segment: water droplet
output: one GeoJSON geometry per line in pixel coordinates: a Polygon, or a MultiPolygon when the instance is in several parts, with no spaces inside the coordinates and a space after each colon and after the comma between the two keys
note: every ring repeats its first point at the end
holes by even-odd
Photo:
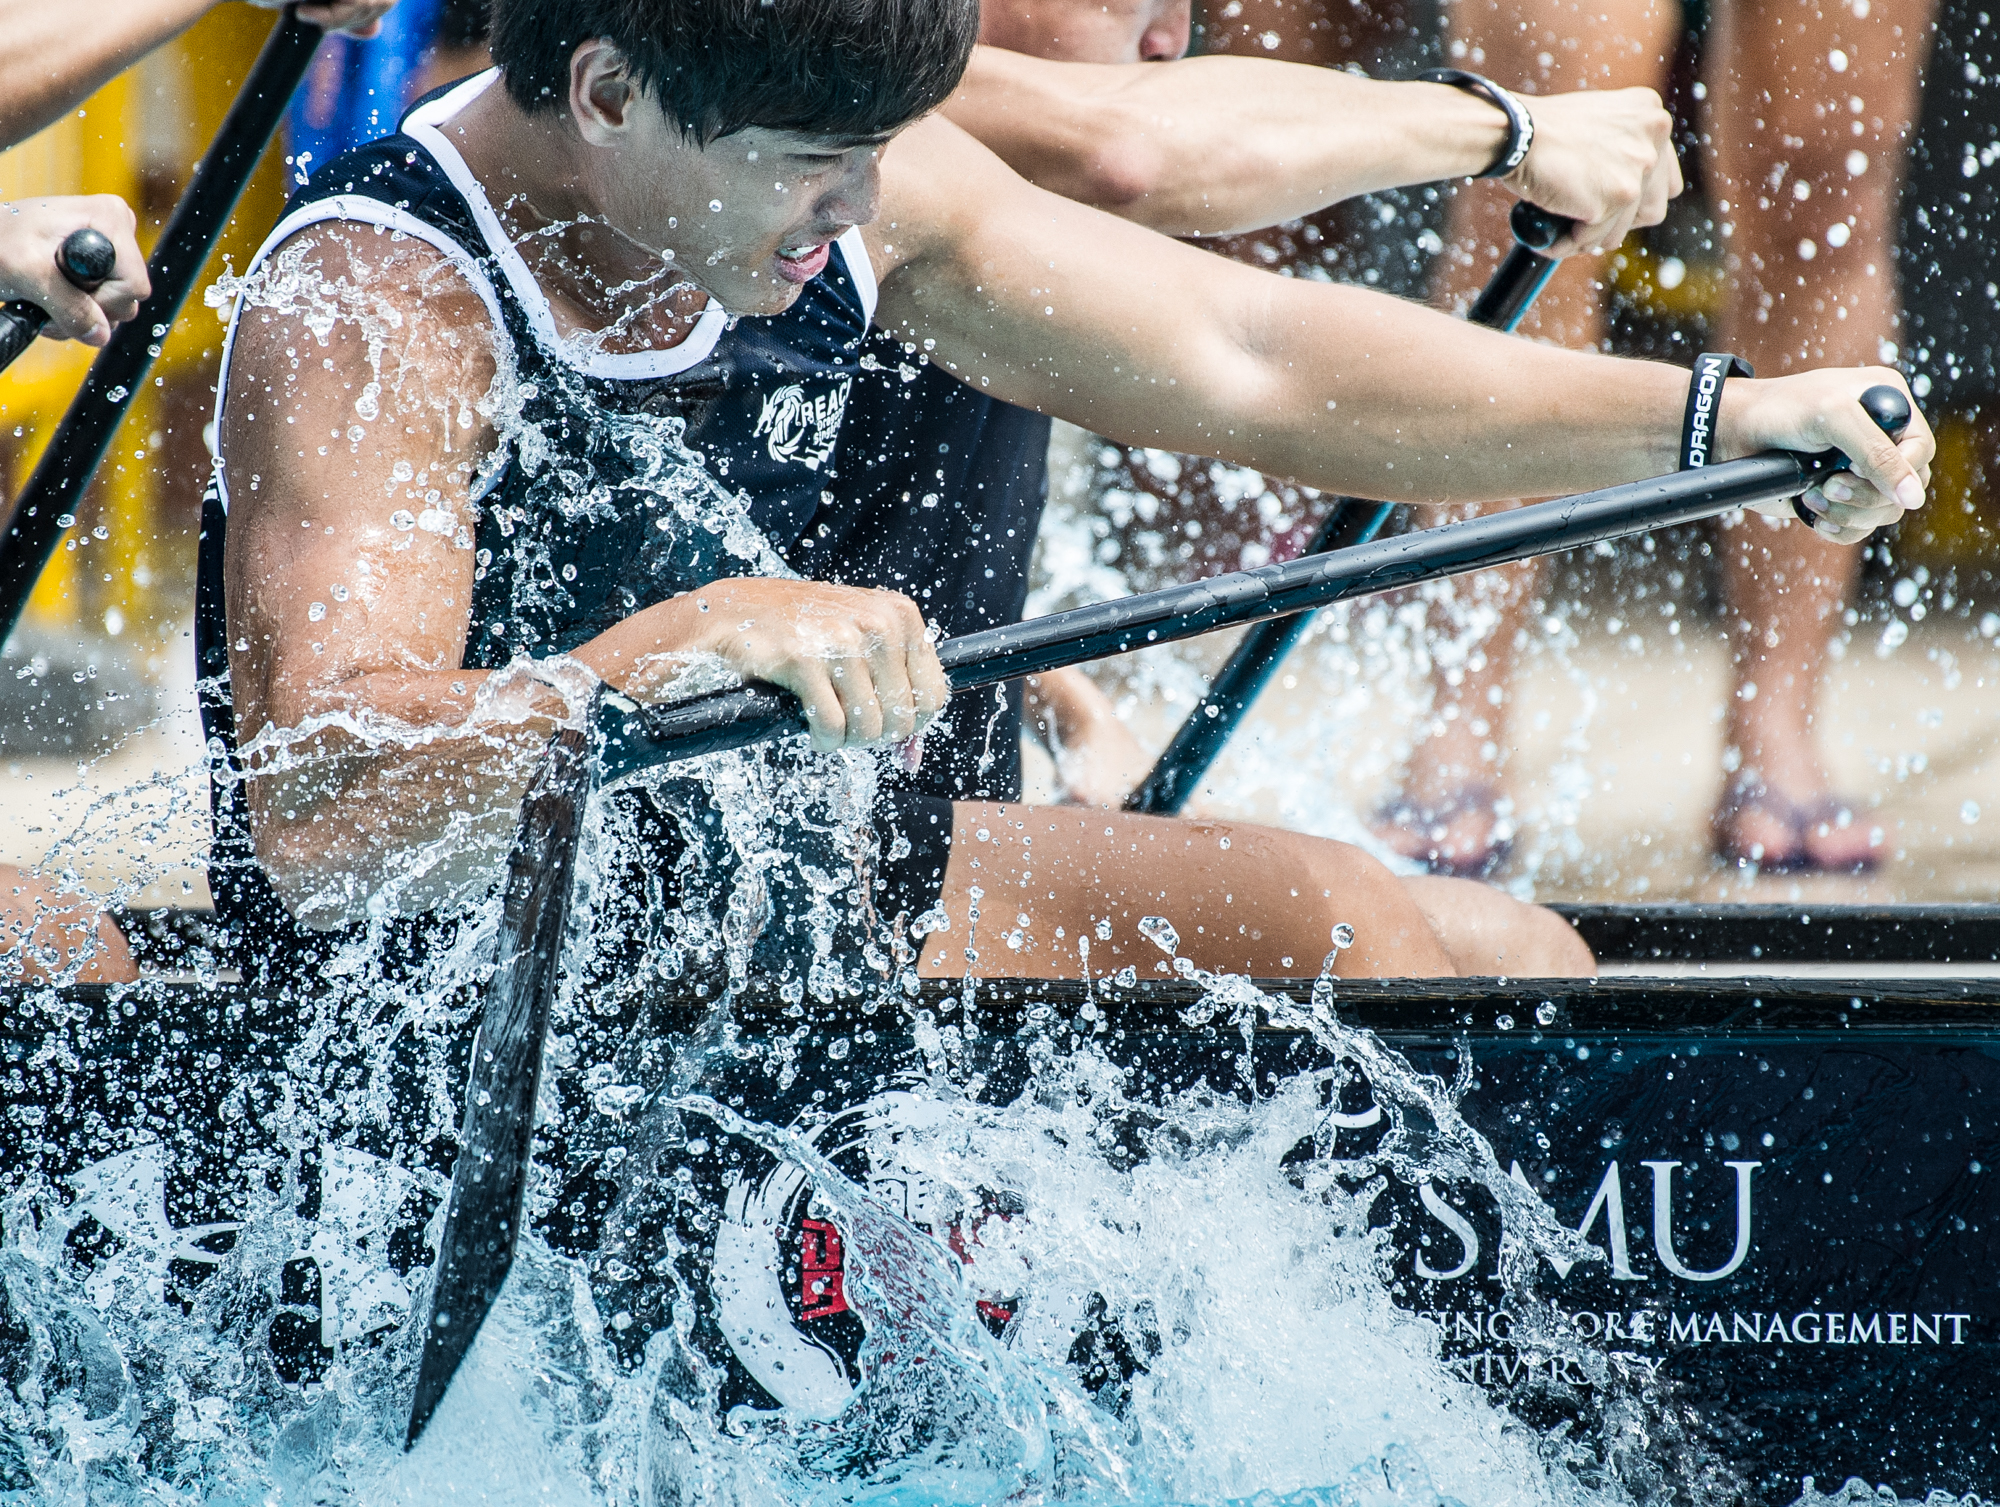
{"type": "Polygon", "coordinates": [[[1097,922],[1095,928],[1095,934],[1098,940],[1108,942],[1112,936],[1112,927],[1109,919],[1104,919],[1097,922]]]}
{"type": "Polygon", "coordinates": [[[1505,1031],[1513,1030],[1515,1023],[1514,1017],[1510,1014],[1497,1015],[1495,1023],[1498,1030],[1505,1031]]]}
{"type": "Polygon", "coordinates": [[[316,622],[323,620],[327,612],[326,604],[319,602],[312,602],[309,607],[308,613],[309,621],[316,622]]]}
{"type": "Polygon", "coordinates": [[[1350,923],[1341,922],[1334,925],[1331,929],[1330,937],[1335,948],[1341,950],[1352,948],[1356,938],[1355,930],[1350,923]]]}
{"type": "Polygon", "coordinates": [[[1129,988],[1135,986],[1137,979],[1136,971],[1133,966],[1128,965],[1113,976],[1112,982],[1122,988],[1129,988]]]}
{"type": "Polygon", "coordinates": [[[1220,847],[1224,850],[1230,849],[1231,845],[1231,839],[1225,836],[1220,839],[1220,847]]]}
{"type": "Polygon", "coordinates": [[[718,199],[710,201],[709,207],[711,212],[720,212],[723,207],[722,201],[718,199]]]}
{"type": "Polygon", "coordinates": [[[1977,823],[1981,814],[1981,807],[1976,801],[1968,799],[1961,806],[1959,813],[1960,821],[1969,826],[1977,823]]]}
{"type": "Polygon", "coordinates": [[[836,1039],[828,1045],[827,1052],[828,1056],[834,1060],[839,1061],[847,1058],[851,1050],[851,1042],[845,1037],[836,1039]]]}
{"type": "Polygon", "coordinates": [[[1539,1024],[1546,1026],[1553,1024],[1557,1018],[1558,1012],[1553,1003],[1545,1001],[1538,1006],[1535,1013],[1536,1019],[1539,1024]]]}
{"type": "Polygon", "coordinates": [[[948,931],[950,927],[950,917],[942,906],[937,906],[917,917],[911,926],[912,935],[919,938],[927,936],[935,932],[948,931]]]}
{"type": "Polygon", "coordinates": [[[1167,918],[1159,916],[1146,916],[1139,921],[1138,928],[1140,934],[1170,956],[1176,951],[1179,938],[1176,930],[1167,918]]]}
{"type": "Polygon", "coordinates": [[[406,509],[397,509],[390,515],[390,521],[393,527],[400,531],[408,531],[414,528],[416,521],[414,514],[406,509]]]}

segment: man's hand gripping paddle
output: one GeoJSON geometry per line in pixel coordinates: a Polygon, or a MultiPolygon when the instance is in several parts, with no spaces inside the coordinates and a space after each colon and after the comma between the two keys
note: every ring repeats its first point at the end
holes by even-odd
{"type": "MultiPolygon", "coordinates": [[[[519,1238],[546,1029],[558,985],[558,964],[584,807],[590,790],[668,763],[806,731],[798,699],[774,686],[755,683],[656,708],[600,691],[594,719],[594,752],[578,730],[555,738],[527,798],[509,867],[497,970],[489,984],[468,1087],[466,1121],[441,1238],[439,1265],[406,1445],[415,1444],[499,1293],[519,1238]]],[[[938,654],[955,691],[984,686],[1226,628],[1288,617],[1344,600],[1705,518],[1728,510],[1796,497],[1849,464],[1839,451],[1805,454],[1779,451],[1571,497],[970,634],[940,644],[938,654]]],[[[1861,402],[1882,430],[1896,436],[1910,423],[1911,407],[1901,390],[1880,385],[1864,392],[1861,402]]]]}
{"type": "MultiPolygon", "coordinates": [[[[1126,810],[1152,814],[1178,814],[1281,664],[1311,625],[1310,613],[1259,624],[1243,637],[1144,779],[1123,804],[1126,810]]],[[[1510,221],[1516,243],[1467,312],[1469,323],[1512,333],[1560,263],[1542,254],[1574,224],[1523,200],[1514,206],[1510,221]]],[[[1393,505],[1343,498],[1336,500],[1303,553],[1314,555],[1362,544],[1375,538],[1394,512],[1393,505]]]]}

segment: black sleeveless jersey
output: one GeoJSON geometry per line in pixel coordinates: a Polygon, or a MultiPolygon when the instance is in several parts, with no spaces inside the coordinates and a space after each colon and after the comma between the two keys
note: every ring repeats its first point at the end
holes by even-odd
{"type": "MultiPolygon", "coordinates": [[[[868,337],[848,406],[826,496],[811,525],[785,553],[793,567],[811,578],[906,592],[949,637],[1020,620],[1026,600],[1029,564],[1046,497],[1046,464],[1050,419],[983,394],[916,356],[886,332],[868,337]]],[[[1020,799],[1021,685],[1016,681],[997,696],[992,689],[962,694],[950,706],[950,738],[929,740],[922,770],[901,779],[950,799],[1020,799]]]]}

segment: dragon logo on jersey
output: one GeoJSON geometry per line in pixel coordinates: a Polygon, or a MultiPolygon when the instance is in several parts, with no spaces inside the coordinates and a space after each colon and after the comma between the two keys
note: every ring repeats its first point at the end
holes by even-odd
{"type": "Polygon", "coordinates": [[[808,398],[803,384],[790,384],[767,395],[753,433],[766,438],[767,452],[775,462],[799,462],[816,473],[829,459],[836,445],[852,381],[844,377],[816,396],[808,398]]]}

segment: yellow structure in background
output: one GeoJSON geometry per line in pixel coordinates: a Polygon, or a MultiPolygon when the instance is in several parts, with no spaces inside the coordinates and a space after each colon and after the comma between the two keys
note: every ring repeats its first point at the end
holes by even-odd
{"type": "MultiPolygon", "coordinates": [[[[275,21],[272,12],[236,3],[217,8],[180,39],[105,86],[77,111],[0,156],[0,200],[56,194],[109,193],[123,198],[140,213],[142,243],[150,247],[213,136],[275,21]]],[[[191,421],[195,408],[166,402],[170,389],[212,386],[223,326],[201,299],[228,259],[240,267],[281,210],[285,192],[281,142],[269,149],[98,472],[98,507],[89,522],[107,533],[84,544],[74,530],[54,557],[29,602],[29,617],[48,625],[102,627],[112,632],[155,615],[152,597],[160,581],[191,574],[191,563],[160,559],[161,467],[148,458],[161,447],[170,406],[191,421]]],[[[0,376],[0,436],[9,496],[24,483],[87,370],[94,352],[75,343],[41,340],[0,376]]]]}

